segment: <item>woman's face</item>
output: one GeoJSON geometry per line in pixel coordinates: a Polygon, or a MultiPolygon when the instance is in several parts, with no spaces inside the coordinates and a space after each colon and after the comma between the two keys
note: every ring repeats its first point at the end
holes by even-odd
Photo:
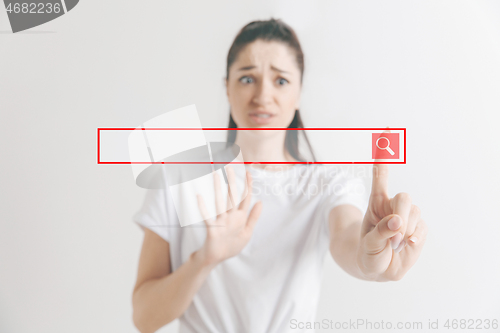
{"type": "Polygon", "coordinates": [[[299,108],[301,85],[301,75],[293,51],[286,45],[282,43],[257,40],[248,45],[240,51],[235,62],[230,66],[229,77],[226,81],[227,94],[233,118],[238,127],[272,127],[287,128],[293,119],[295,110],[299,108]]]}

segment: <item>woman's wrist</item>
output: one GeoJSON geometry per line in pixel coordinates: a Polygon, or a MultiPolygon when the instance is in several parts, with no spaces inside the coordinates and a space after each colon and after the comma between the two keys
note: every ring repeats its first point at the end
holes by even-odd
{"type": "Polygon", "coordinates": [[[364,280],[371,281],[376,281],[377,279],[376,275],[372,274],[371,274],[364,269],[363,269],[360,255],[358,249],[358,252],[355,263],[356,263],[356,267],[360,278],[364,280]]]}
{"type": "Polygon", "coordinates": [[[192,260],[199,265],[204,269],[208,269],[209,270],[213,269],[220,262],[213,258],[207,255],[207,254],[203,247],[198,250],[192,253],[191,256],[192,260]]]}
{"type": "Polygon", "coordinates": [[[358,252],[356,258],[356,265],[361,279],[369,281],[385,282],[389,281],[389,280],[385,278],[382,274],[380,274],[369,272],[363,267],[362,258],[362,254],[360,253],[361,249],[358,249],[358,252]]]}

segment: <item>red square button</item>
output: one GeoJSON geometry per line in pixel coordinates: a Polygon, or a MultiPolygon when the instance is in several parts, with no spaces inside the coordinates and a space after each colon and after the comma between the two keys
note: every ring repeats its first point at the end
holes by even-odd
{"type": "Polygon", "coordinates": [[[399,133],[372,133],[372,159],[399,159],[399,133]]]}

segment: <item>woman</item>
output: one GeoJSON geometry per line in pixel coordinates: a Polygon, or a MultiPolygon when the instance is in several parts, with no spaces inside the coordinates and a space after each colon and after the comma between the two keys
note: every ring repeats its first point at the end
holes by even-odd
{"type": "MultiPolygon", "coordinates": [[[[134,219],[145,231],[136,286],[133,294],[134,322],[141,332],[153,332],[175,319],[180,318],[180,332],[292,332],[292,322],[313,322],[319,296],[323,259],[328,250],[339,266],[356,278],[374,281],[392,281],[401,279],[418,258],[425,240],[427,229],[417,208],[406,193],[400,193],[390,200],[387,193],[387,165],[375,165],[371,196],[367,208],[361,197],[352,190],[357,183],[348,179],[334,169],[319,165],[285,164],[264,169],[246,166],[248,193],[239,206],[226,211],[221,192],[220,179],[214,173],[217,220],[205,218],[206,228],[187,227],[181,228],[168,190],[149,190],[141,210],[134,219]]],[[[230,49],[227,60],[226,87],[230,108],[230,127],[248,128],[265,127],[303,127],[299,114],[300,96],[304,66],[303,54],[296,36],[292,29],[280,20],[272,20],[248,23],[239,33],[230,49]]],[[[245,161],[297,162],[303,160],[298,148],[298,131],[276,131],[241,130],[229,132],[228,141],[237,143],[244,153],[245,161]]],[[[228,167],[228,182],[234,185],[238,176],[228,167]]],[[[199,209],[203,216],[207,217],[204,199],[199,197],[199,209]]]]}

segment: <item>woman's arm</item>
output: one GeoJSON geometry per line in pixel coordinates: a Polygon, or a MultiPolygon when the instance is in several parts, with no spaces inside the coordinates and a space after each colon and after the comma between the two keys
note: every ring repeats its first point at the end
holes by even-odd
{"type": "Polygon", "coordinates": [[[137,281],[133,293],[133,321],[141,333],[154,332],[165,325],[182,315],[205,280],[211,270],[215,265],[207,262],[200,251],[195,251],[185,263],[171,274],[169,243],[152,231],[145,228],[145,235],[140,257],[137,281]]]}
{"type": "Polygon", "coordinates": [[[341,205],[331,209],[329,216],[330,244],[330,253],[337,264],[345,271],[349,274],[357,278],[364,280],[374,280],[374,277],[367,276],[362,273],[357,263],[357,256],[360,240],[361,228],[363,216],[357,208],[351,205],[341,205]]]}
{"type": "Polygon", "coordinates": [[[133,294],[133,319],[136,326],[142,333],[153,332],[182,315],[205,280],[212,269],[219,263],[240,253],[250,239],[262,208],[262,203],[258,201],[248,213],[252,195],[252,182],[251,175],[247,170],[247,194],[238,207],[233,205],[228,209],[230,201],[235,202],[235,198],[230,189],[236,189],[234,170],[230,167],[226,167],[229,185],[228,200],[225,206],[222,194],[220,176],[214,172],[214,179],[215,203],[217,216],[215,220],[209,217],[205,203],[202,197],[198,196],[199,209],[206,225],[206,237],[205,242],[201,248],[192,254],[186,262],[173,272],[170,265],[170,258],[169,243],[152,231],[145,228],[145,236],[141,254],[137,281],[133,294]]]}

